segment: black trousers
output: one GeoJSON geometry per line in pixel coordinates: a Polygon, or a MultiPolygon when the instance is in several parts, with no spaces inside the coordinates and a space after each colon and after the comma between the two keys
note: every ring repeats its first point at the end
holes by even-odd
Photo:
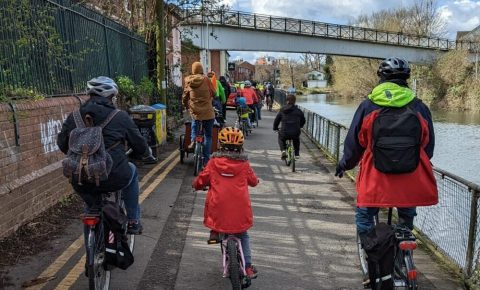
{"type": "Polygon", "coordinates": [[[281,152],[286,150],[286,140],[291,139],[293,142],[294,149],[296,157],[297,156],[299,156],[300,146],[300,141],[299,136],[295,137],[285,137],[283,134],[279,133],[278,136],[278,141],[281,152]]]}

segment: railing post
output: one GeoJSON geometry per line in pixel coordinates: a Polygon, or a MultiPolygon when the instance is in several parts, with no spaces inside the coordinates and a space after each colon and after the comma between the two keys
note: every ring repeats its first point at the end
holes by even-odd
{"type": "Polygon", "coordinates": [[[477,220],[478,206],[479,192],[474,190],[472,193],[471,205],[470,216],[469,231],[466,255],[466,263],[467,267],[466,272],[468,277],[470,277],[472,273],[473,262],[474,258],[475,244],[477,228],[477,220]]]}
{"type": "Polygon", "coordinates": [[[312,35],[315,35],[316,31],[315,33],[316,22],[313,22],[312,35]]]}
{"type": "Polygon", "coordinates": [[[299,22],[299,34],[302,34],[302,23],[300,19],[299,22]]]}
{"type": "Polygon", "coordinates": [[[273,17],[269,16],[269,22],[270,26],[269,24],[269,29],[271,32],[272,28],[272,18],[273,17]]]}
{"type": "Polygon", "coordinates": [[[284,18],[284,31],[287,32],[287,18],[284,18]]]}
{"type": "Polygon", "coordinates": [[[240,12],[237,12],[237,22],[239,27],[241,27],[240,16],[240,12]]]}
{"type": "Polygon", "coordinates": [[[341,128],[339,126],[335,126],[336,130],[336,160],[338,165],[339,160],[340,152],[339,154],[340,150],[340,132],[341,128]]]}
{"type": "Polygon", "coordinates": [[[253,18],[254,16],[254,28],[257,29],[257,26],[256,21],[257,23],[256,18],[256,14],[254,14],[253,18]]]}
{"type": "Polygon", "coordinates": [[[327,127],[326,142],[326,149],[329,153],[330,136],[330,122],[328,119],[327,123],[327,127]]]}
{"type": "Polygon", "coordinates": [[[102,21],[104,28],[104,36],[105,46],[106,58],[108,74],[109,77],[113,77],[111,74],[110,63],[110,59],[108,45],[107,29],[106,22],[106,18],[104,17],[103,16],[102,21]]]}

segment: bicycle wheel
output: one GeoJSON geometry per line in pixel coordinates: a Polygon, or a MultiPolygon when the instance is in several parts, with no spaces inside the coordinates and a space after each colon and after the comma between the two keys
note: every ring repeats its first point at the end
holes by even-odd
{"type": "Polygon", "coordinates": [[[105,244],[103,227],[101,222],[94,228],[90,228],[88,235],[87,258],[87,270],[89,281],[89,290],[108,290],[110,281],[110,271],[106,270],[104,265],[105,261],[105,244]]]}
{"type": "Polygon", "coordinates": [[[236,242],[233,240],[228,240],[227,245],[228,265],[229,275],[233,290],[238,290],[242,289],[242,282],[239,263],[238,259],[236,242]]]}
{"type": "Polygon", "coordinates": [[[184,163],[185,151],[184,146],[185,136],[183,135],[181,135],[179,139],[179,143],[180,157],[180,163],[182,164],[184,163]]]}
{"type": "Polygon", "coordinates": [[[295,157],[293,153],[291,156],[291,162],[292,172],[295,172],[296,169],[295,164],[295,157]]]}
{"type": "Polygon", "coordinates": [[[194,176],[197,176],[200,172],[202,170],[203,164],[203,146],[199,143],[198,142],[195,146],[194,165],[194,176]]]}
{"type": "Polygon", "coordinates": [[[254,114],[256,126],[257,129],[259,126],[259,117],[258,119],[259,115],[258,117],[259,112],[257,111],[260,109],[256,108],[255,107],[255,112],[254,114]]]}
{"type": "Polygon", "coordinates": [[[287,152],[287,157],[285,161],[286,161],[286,165],[289,166],[291,165],[293,157],[292,152],[292,146],[290,142],[291,141],[287,141],[287,149],[286,154],[287,152]]]}
{"type": "Polygon", "coordinates": [[[360,264],[360,268],[364,277],[364,281],[369,275],[368,270],[368,266],[367,255],[361,243],[360,237],[357,232],[357,252],[359,259],[360,264]]]}
{"type": "MultiPolygon", "coordinates": [[[[134,251],[135,239],[135,235],[126,233],[127,243],[130,250],[132,253],[132,255],[134,251]]],[[[125,215],[127,214],[125,204],[123,199],[121,199],[120,204],[120,206],[122,210],[125,215]]]]}
{"type": "Polygon", "coordinates": [[[410,290],[416,290],[418,289],[417,280],[417,273],[413,260],[412,251],[405,251],[404,253],[404,257],[406,272],[405,274],[406,278],[407,289],[410,290]]]}

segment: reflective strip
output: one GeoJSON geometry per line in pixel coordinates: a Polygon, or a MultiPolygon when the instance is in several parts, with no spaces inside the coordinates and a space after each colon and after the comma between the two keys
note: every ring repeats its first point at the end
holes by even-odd
{"type": "Polygon", "coordinates": [[[388,280],[392,278],[392,275],[390,274],[383,277],[379,278],[378,278],[375,280],[377,283],[381,281],[383,281],[388,280]]]}
{"type": "Polygon", "coordinates": [[[220,175],[228,177],[233,177],[234,175],[235,174],[221,173],[220,175]]]}

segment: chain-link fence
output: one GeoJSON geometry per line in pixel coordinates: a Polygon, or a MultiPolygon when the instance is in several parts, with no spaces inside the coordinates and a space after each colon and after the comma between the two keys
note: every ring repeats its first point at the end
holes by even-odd
{"type": "Polygon", "coordinates": [[[130,31],[125,27],[102,15],[83,6],[74,4],[69,0],[6,0],[0,2],[0,93],[20,89],[31,89],[43,94],[52,95],[58,95],[84,91],[86,80],[95,76],[104,75],[115,77],[121,75],[128,76],[136,82],[148,74],[147,61],[147,45],[141,38],[130,31]]]}
{"type": "MultiPolygon", "coordinates": [[[[444,254],[462,270],[466,278],[470,278],[480,267],[479,263],[480,247],[480,234],[478,228],[480,221],[480,206],[479,202],[480,186],[455,175],[438,168],[434,168],[434,173],[437,183],[439,198],[439,203],[434,206],[416,208],[418,215],[415,220],[415,227],[434,244],[436,248],[444,254]]],[[[304,132],[323,150],[334,160],[338,162],[343,157],[343,145],[348,129],[341,125],[306,109],[302,108],[306,118],[306,123],[304,127],[304,132]]]]}

